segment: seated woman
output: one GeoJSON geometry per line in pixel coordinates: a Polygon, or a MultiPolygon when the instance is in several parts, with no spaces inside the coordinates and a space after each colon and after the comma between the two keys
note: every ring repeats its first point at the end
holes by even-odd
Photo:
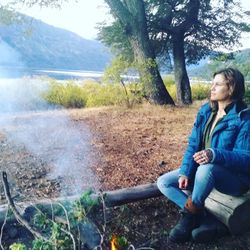
{"type": "Polygon", "coordinates": [[[210,102],[202,106],[197,115],[195,123],[190,136],[188,145],[181,164],[180,168],[160,176],[157,183],[159,189],[168,199],[172,201],[182,209],[182,216],[178,223],[170,232],[169,239],[174,242],[184,242],[189,240],[193,235],[193,239],[200,242],[209,240],[215,235],[199,233],[199,227],[202,222],[201,217],[204,221],[204,202],[212,190],[214,188],[223,193],[235,196],[241,195],[250,189],[250,110],[242,100],[245,92],[244,77],[238,70],[231,68],[227,68],[214,73],[210,96],[210,102]],[[193,193],[189,197],[183,190],[185,189],[189,190],[193,193]]]}

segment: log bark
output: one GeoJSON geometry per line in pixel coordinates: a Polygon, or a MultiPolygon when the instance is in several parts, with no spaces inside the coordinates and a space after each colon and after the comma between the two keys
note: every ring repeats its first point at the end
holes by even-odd
{"type": "Polygon", "coordinates": [[[206,209],[214,215],[229,228],[230,232],[235,235],[243,233],[250,228],[250,191],[243,195],[238,197],[227,195],[221,193],[214,189],[210,194],[208,198],[206,199],[205,204],[206,209]]]}
{"type": "Polygon", "coordinates": [[[134,202],[145,199],[162,196],[162,194],[157,187],[156,183],[149,183],[151,184],[146,184],[140,185],[133,187],[125,188],[112,191],[108,191],[104,192],[104,199],[107,207],[118,206],[129,203],[134,202]]]}

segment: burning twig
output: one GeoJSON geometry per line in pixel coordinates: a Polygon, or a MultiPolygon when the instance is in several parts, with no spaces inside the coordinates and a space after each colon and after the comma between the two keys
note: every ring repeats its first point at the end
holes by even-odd
{"type": "Polygon", "coordinates": [[[4,188],[4,192],[9,205],[9,206],[13,212],[14,215],[17,220],[24,226],[37,238],[42,239],[47,241],[49,239],[47,239],[39,232],[32,228],[26,219],[22,218],[21,214],[19,212],[15,206],[15,205],[12,198],[11,197],[7,176],[7,173],[3,171],[2,174],[2,179],[4,188]]]}

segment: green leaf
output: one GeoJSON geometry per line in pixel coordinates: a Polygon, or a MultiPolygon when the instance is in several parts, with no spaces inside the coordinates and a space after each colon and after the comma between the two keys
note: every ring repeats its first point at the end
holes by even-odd
{"type": "Polygon", "coordinates": [[[16,243],[12,244],[9,248],[11,250],[27,250],[27,248],[24,244],[20,243],[16,243]]]}

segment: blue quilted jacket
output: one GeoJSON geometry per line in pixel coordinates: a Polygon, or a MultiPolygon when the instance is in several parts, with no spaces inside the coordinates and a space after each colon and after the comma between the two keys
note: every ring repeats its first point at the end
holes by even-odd
{"type": "MultiPolygon", "coordinates": [[[[211,148],[214,154],[212,162],[213,163],[227,169],[240,176],[243,182],[250,187],[250,108],[246,108],[246,106],[241,103],[235,103],[226,115],[215,128],[212,133],[211,144],[211,148]]],[[[202,149],[202,139],[206,123],[212,111],[211,106],[207,103],[201,107],[198,113],[191,133],[186,151],[183,158],[182,164],[180,168],[180,174],[188,177],[189,178],[193,178],[198,165],[193,159],[193,154],[202,149]]]]}

